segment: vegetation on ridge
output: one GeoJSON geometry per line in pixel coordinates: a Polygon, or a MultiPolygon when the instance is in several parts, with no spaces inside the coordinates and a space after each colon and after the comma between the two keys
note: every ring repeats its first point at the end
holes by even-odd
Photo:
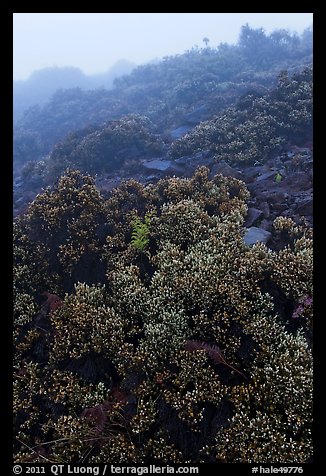
{"type": "Polygon", "coordinates": [[[312,64],[312,29],[307,29],[300,37],[279,29],[267,36],[261,29],[253,29],[244,25],[237,45],[220,44],[216,47],[196,48],[179,55],[164,58],[162,62],[138,67],[129,75],[123,76],[115,81],[115,88],[109,91],[104,89],[85,91],[77,88],[57,91],[48,104],[42,107],[35,106],[27,110],[24,116],[15,126],[14,149],[15,163],[37,160],[49,153],[53,146],[71,132],[92,125],[100,125],[108,121],[116,120],[130,113],[144,115],[151,120],[159,133],[165,133],[184,122],[187,114],[195,108],[204,104],[208,106],[208,116],[212,117],[231,105],[242,95],[252,91],[261,94],[275,85],[276,76],[282,70],[288,70],[291,75],[296,71],[312,64]],[[29,151],[28,142],[33,138],[33,152],[21,153],[25,150],[29,151]]]}
{"type": "Polygon", "coordinates": [[[277,87],[264,95],[248,94],[241,97],[233,108],[228,108],[215,118],[201,123],[192,131],[172,144],[168,153],[174,158],[186,155],[192,155],[199,151],[208,149],[215,154],[217,161],[224,160],[230,163],[245,162],[253,164],[257,161],[262,163],[271,156],[272,152],[278,151],[286,142],[301,144],[312,140],[312,68],[306,68],[290,77],[285,71],[279,74],[277,87]]]}

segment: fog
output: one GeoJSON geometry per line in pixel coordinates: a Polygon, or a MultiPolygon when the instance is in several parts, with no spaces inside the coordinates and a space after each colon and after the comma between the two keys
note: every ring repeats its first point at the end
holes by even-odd
{"type": "Polygon", "coordinates": [[[254,28],[263,27],[266,32],[283,28],[300,33],[313,23],[313,13],[13,13],[13,76],[15,80],[27,79],[33,71],[47,67],[60,66],[71,66],[80,68],[85,74],[93,74],[105,72],[121,58],[137,64],[141,64],[170,55],[178,54],[190,49],[196,45],[204,47],[203,38],[209,38],[209,45],[214,47],[222,42],[235,43],[238,38],[241,26],[247,23],[254,28]]]}

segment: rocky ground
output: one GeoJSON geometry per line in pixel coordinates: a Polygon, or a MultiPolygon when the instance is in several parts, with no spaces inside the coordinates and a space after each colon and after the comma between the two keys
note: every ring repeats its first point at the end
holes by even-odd
{"type": "Polygon", "coordinates": [[[157,159],[142,162],[142,170],[135,174],[129,176],[102,176],[97,178],[97,187],[103,194],[107,194],[124,179],[133,177],[145,184],[154,182],[167,175],[183,176],[190,177],[199,165],[204,165],[209,168],[211,177],[219,173],[237,178],[245,182],[251,194],[248,206],[248,213],[245,224],[248,229],[244,239],[249,245],[259,240],[267,243],[272,247],[277,246],[273,241],[273,221],[278,216],[292,217],[297,224],[304,219],[311,227],[313,223],[313,151],[311,145],[303,148],[295,146],[288,147],[283,153],[271,159],[265,165],[257,164],[253,166],[241,165],[233,167],[224,162],[216,163],[205,151],[190,157],[183,157],[175,160],[157,159]]]}
{"type": "MultiPolygon", "coordinates": [[[[248,229],[244,240],[249,244],[260,241],[273,245],[272,222],[278,216],[292,217],[297,223],[304,218],[312,227],[313,221],[313,152],[312,147],[309,143],[306,147],[288,146],[281,154],[271,159],[264,165],[257,163],[252,166],[240,164],[236,167],[232,167],[224,162],[216,163],[206,150],[189,157],[184,157],[174,160],[168,160],[164,158],[154,158],[150,160],[142,160],[139,165],[130,172],[126,166],[114,173],[101,175],[96,177],[96,184],[98,189],[104,196],[108,196],[111,190],[118,186],[123,180],[134,178],[144,184],[153,183],[166,176],[180,176],[191,177],[198,166],[204,165],[209,168],[211,177],[218,173],[237,178],[245,182],[251,194],[245,225],[248,229]]],[[[27,187],[19,174],[14,178],[14,217],[26,211],[29,204],[41,190],[40,186],[31,185],[27,187]]]]}

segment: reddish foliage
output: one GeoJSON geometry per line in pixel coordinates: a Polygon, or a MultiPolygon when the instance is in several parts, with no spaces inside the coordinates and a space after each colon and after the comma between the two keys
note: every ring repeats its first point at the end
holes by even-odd
{"type": "MultiPolygon", "coordinates": [[[[111,396],[110,400],[106,400],[102,403],[89,408],[84,409],[80,416],[83,417],[92,424],[94,425],[94,432],[89,436],[93,436],[94,440],[98,440],[104,432],[106,426],[108,422],[108,417],[112,411],[112,410],[117,404],[124,405],[127,403],[127,396],[121,389],[117,388],[113,388],[111,392],[111,396]]],[[[114,423],[111,423],[111,430],[114,425],[114,423]]],[[[117,421],[116,426],[120,424],[117,421]]]]}
{"type": "Polygon", "coordinates": [[[295,309],[292,314],[292,318],[296,319],[302,315],[306,309],[308,307],[312,306],[313,302],[313,301],[312,297],[306,295],[303,298],[299,299],[299,303],[297,307],[295,309]]]}
{"type": "Polygon", "coordinates": [[[119,403],[123,405],[126,404],[128,399],[126,394],[124,391],[117,387],[114,387],[111,392],[112,396],[112,397],[111,401],[114,403],[119,403]]]}
{"type": "Polygon", "coordinates": [[[113,402],[106,401],[101,404],[88,408],[84,409],[81,415],[83,417],[90,422],[94,424],[95,433],[100,435],[103,431],[107,421],[107,417],[108,413],[112,410],[113,402]]]}
{"type": "Polygon", "coordinates": [[[55,311],[58,307],[62,305],[62,299],[58,296],[56,294],[52,294],[46,291],[42,293],[47,299],[44,304],[44,305],[48,307],[50,311],[51,312],[55,311]]]}
{"type": "Polygon", "coordinates": [[[223,362],[224,364],[225,360],[219,347],[215,345],[211,345],[207,343],[193,340],[188,340],[185,345],[185,349],[189,351],[191,351],[204,350],[214,362],[218,364],[223,362]]]}
{"type": "Polygon", "coordinates": [[[207,343],[194,340],[187,340],[185,346],[185,350],[191,351],[204,350],[207,354],[214,362],[218,364],[222,364],[230,368],[236,372],[247,380],[246,376],[241,372],[228,363],[226,361],[220,349],[217,345],[207,343]]]}
{"type": "Polygon", "coordinates": [[[171,374],[167,371],[162,371],[164,372],[160,372],[156,373],[155,381],[160,385],[164,386],[166,382],[166,381],[170,375],[171,374]]]}

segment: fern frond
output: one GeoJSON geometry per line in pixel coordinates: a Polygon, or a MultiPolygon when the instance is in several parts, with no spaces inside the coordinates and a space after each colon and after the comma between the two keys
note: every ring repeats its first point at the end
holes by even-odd
{"type": "Polygon", "coordinates": [[[127,402],[127,396],[120,388],[116,388],[111,391],[112,394],[110,399],[106,400],[102,403],[89,408],[84,409],[80,416],[85,419],[90,426],[90,428],[87,435],[88,441],[100,443],[105,440],[112,437],[116,433],[126,428],[127,421],[123,414],[118,411],[118,408],[124,407],[127,402]]]}
{"type": "Polygon", "coordinates": [[[132,223],[132,227],[133,227],[131,235],[131,245],[138,250],[143,251],[149,242],[149,238],[148,237],[150,232],[149,225],[150,227],[151,215],[146,212],[143,223],[140,218],[136,217],[132,223]]]}
{"type": "Polygon", "coordinates": [[[216,345],[198,341],[194,340],[187,340],[185,344],[185,350],[191,351],[204,350],[207,354],[214,362],[218,364],[222,364],[230,368],[236,372],[247,380],[248,380],[246,376],[226,361],[220,348],[216,345]]]}

